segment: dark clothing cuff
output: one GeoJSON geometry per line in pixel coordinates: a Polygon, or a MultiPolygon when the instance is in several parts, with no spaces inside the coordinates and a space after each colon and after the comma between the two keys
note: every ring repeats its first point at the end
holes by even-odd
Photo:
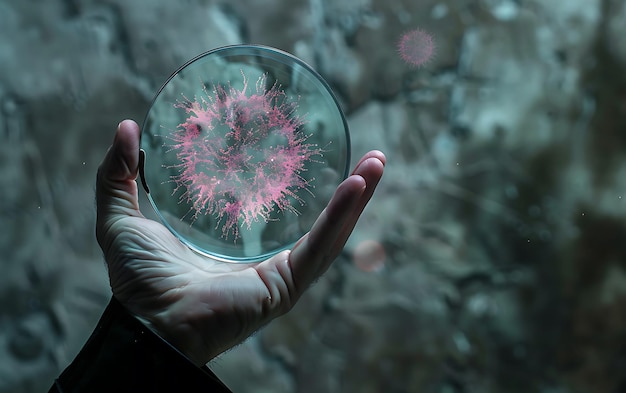
{"type": "Polygon", "coordinates": [[[80,353],[55,382],[48,393],[103,393],[148,392],[152,393],[169,392],[212,392],[221,393],[230,391],[206,366],[198,367],[171,345],[149,329],[127,311],[116,299],[112,298],[96,328],[80,353]]]}

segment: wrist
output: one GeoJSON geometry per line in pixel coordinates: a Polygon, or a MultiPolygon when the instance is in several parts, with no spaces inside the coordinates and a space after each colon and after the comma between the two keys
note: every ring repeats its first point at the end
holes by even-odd
{"type": "Polygon", "coordinates": [[[136,315],[133,316],[154,334],[170,346],[182,356],[186,358],[196,366],[201,367],[210,361],[212,357],[205,355],[200,351],[201,345],[193,343],[195,335],[193,331],[186,325],[178,323],[172,323],[168,317],[168,313],[161,313],[159,317],[156,317],[152,320],[136,315]]]}

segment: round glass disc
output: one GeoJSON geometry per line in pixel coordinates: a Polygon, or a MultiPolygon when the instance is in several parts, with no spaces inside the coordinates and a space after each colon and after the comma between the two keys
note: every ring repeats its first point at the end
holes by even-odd
{"type": "Polygon", "coordinates": [[[197,252],[225,262],[258,262],[292,246],[310,227],[329,201],[335,189],[348,174],[350,149],[348,128],[344,115],[327,83],[306,63],[287,53],[273,48],[255,45],[237,45],[212,50],[191,60],[174,73],[158,92],[144,121],[140,147],[145,153],[141,175],[148,197],[161,220],[180,240],[197,252]]]}

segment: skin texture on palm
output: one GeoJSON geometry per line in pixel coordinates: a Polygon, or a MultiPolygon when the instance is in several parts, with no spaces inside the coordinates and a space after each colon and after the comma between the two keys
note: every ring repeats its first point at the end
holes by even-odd
{"type": "Polygon", "coordinates": [[[310,284],[324,273],[343,248],[361,213],[370,199],[383,173],[385,157],[380,151],[371,151],[362,157],[351,176],[339,185],[334,195],[309,232],[300,239],[291,251],[284,251],[259,264],[229,264],[219,262],[195,253],[182,243],[164,226],[143,216],[139,209],[137,179],[139,160],[139,126],[131,120],[124,120],[118,127],[113,143],[99,169],[96,186],[97,214],[96,236],[107,263],[113,294],[125,307],[145,324],[176,347],[198,365],[204,364],[219,354],[244,340],[265,324],[290,310],[310,284]]]}

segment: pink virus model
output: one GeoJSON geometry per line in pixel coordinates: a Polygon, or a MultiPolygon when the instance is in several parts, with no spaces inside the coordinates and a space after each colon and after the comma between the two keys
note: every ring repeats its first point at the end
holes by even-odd
{"type": "Polygon", "coordinates": [[[417,29],[403,34],[398,43],[397,49],[400,56],[403,60],[413,66],[418,67],[423,65],[429,61],[433,57],[435,50],[435,45],[432,36],[423,30],[417,29]]]}
{"type": "Polygon", "coordinates": [[[175,151],[178,161],[178,174],[171,178],[176,185],[174,194],[180,189],[184,190],[179,201],[188,203],[195,220],[200,214],[213,215],[216,221],[216,229],[221,228],[223,239],[233,235],[235,242],[240,236],[240,224],[249,227],[254,222],[271,220],[274,211],[299,213],[293,203],[305,204],[297,193],[302,190],[310,191],[310,183],[313,179],[306,180],[301,174],[316,155],[321,155],[321,149],[306,141],[310,136],[303,133],[304,119],[296,114],[298,106],[297,101],[290,101],[278,83],[266,88],[267,76],[263,75],[257,80],[255,91],[250,92],[247,78],[242,71],[243,87],[239,90],[231,86],[214,85],[211,92],[204,88],[204,97],[191,100],[184,96],[175,106],[186,111],[187,117],[184,122],[178,125],[172,136],[171,151],[175,151]]]}

